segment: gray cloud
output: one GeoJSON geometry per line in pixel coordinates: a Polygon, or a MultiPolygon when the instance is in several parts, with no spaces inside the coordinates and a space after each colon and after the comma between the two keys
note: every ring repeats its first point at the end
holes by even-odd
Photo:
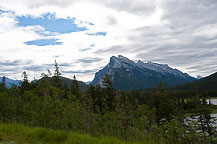
{"type": "Polygon", "coordinates": [[[95,58],[87,57],[85,58],[76,60],[75,63],[79,63],[88,64],[98,62],[104,59],[100,58],[95,58]]]}
{"type": "Polygon", "coordinates": [[[117,20],[112,16],[108,16],[107,18],[107,22],[109,25],[113,25],[117,24],[117,20]]]}
{"type": "Polygon", "coordinates": [[[164,17],[162,18],[169,19],[171,23],[171,25],[181,27],[186,27],[186,28],[190,27],[192,28],[197,26],[209,24],[216,23],[217,19],[216,16],[217,10],[216,12],[217,6],[217,1],[215,0],[182,0],[180,1],[168,0],[163,3],[163,7],[165,11],[164,17]]]}
{"type": "Polygon", "coordinates": [[[41,72],[47,69],[46,68],[46,67],[42,65],[31,65],[27,66],[24,66],[23,69],[27,71],[30,71],[41,72]]]}
{"type": "MultiPolygon", "coordinates": [[[[102,49],[95,51],[95,54],[103,54],[101,53],[105,54],[105,53],[109,55],[116,53],[131,52],[135,52],[133,48],[132,49],[132,45],[115,45],[108,48],[104,49],[102,49]]],[[[138,48],[137,46],[136,50],[138,48]]]]}
{"type": "Polygon", "coordinates": [[[116,9],[116,10],[120,11],[124,11],[137,14],[140,15],[151,15],[149,14],[153,13],[157,6],[157,0],[133,0],[135,1],[129,0],[120,0],[116,1],[110,0],[95,0],[95,1],[104,5],[110,8],[116,9]]]}
{"type": "Polygon", "coordinates": [[[3,60],[5,61],[1,61],[0,64],[0,75],[8,76],[13,75],[21,75],[24,70],[30,70],[31,66],[32,68],[35,67],[31,65],[33,65],[33,61],[29,60],[12,60],[14,61],[8,60],[3,60]]]}
{"type": "Polygon", "coordinates": [[[4,60],[6,61],[1,61],[0,63],[0,67],[9,66],[16,66],[30,64],[32,63],[32,61],[28,61],[16,60],[13,61],[9,60],[4,60]]]}
{"type": "MultiPolygon", "coordinates": [[[[147,16],[153,13],[157,8],[161,8],[163,12],[162,14],[161,21],[165,21],[169,23],[162,23],[155,25],[142,27],[127,31],[129,34],[127,38],[127,44],[120,45],[116,44],[110,47],[104,47],[94,53],[95,56],[101,54],[109,56],[120,54],[123,55],[134,55],[130,58],[136,59],[140,59],[144,61],[149,61],[149,60],[161,63],[166,63],[173,67],[179,67],[185,69],[189,74],[196,75],[198,74],[204,76],[211,74],[217,71],[217,17],[217,0],[163,0],[160,4],[158,0],[151,1],[139,0],[131,1],[133,0],[91,0],[101,5],[120,11],[132,13],[141,16],[147,16]]],[[[92,58],[91,56],[83,59],[78,59],[68,63],[59,64],[60,66],[70,69],[74,64],[77,65],[86,67],[99,64],[104,58],[92,58]]],[[[33,7],[37,7],[50,4],[64,7],[78,1],[72,0],[71,1],[65,0],[38,0],[40,1],[29,2],[29,5],[33,7]]],[[[25,65],[27,69],[39,71],[41,67],[32,67],[21,61],[1,61],[0,64],[2,71],[11,71],[11,67],[17,66],[22,68],[24,67],[19,65],[25,65]]],[[[112,15],[107,17],[106,23],[113,25],[117,24],[117,20],[112,15]]],[[[83,74],[88,73],[94,73],[95,70],[86,70],[81,72],[76,70],[74,71],[61,71],[64,73],[79,73],[83,74]]],[[[53,67],[53,64],[47,64],[48,67],[53,67]]],[[[97,68],[103,67],[100,64],[97,68]]]]}
{"type": "Polygon", "coordinates": [[[158,0],[133,0],[135,1],[129,0],[120,0],[116,1],[112,0],[78,0],[80,1],[74,0],[39,0],[35,1],[29,1],[28,4],[29,7],[37,8],[46,5],[53,5],[61,7],[66,7],[73,4],[85,1],[90,2],[94,2],[116,10],[119,11],[123,11],[133,13],[140,15],[149,15],[156,9],[157,5],[156,5],[158,0]]]}
{"type": "Polygon", "coordinates": [[[72,74],[74,73],[79,74],[77,73],[82,74],[93,74],[97,71],[95,70],[86,70],[82,71],[62,71],[62,73],[67,73],[72,74]]]}

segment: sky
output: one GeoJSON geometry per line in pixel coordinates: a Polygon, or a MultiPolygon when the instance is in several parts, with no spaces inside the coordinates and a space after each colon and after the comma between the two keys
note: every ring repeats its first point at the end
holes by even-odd
{"type": "Polygon", "coordinates": [[[217,71],[217,0],[9,0],[0,0],[0,76],[6,76],[15,79],[22,79],[21,75],[23,71],[27,72],[29,79],[40,78],[42,72],[46,73],[48,68],[54,72],[54,61],[56,60],[60,67],[60,71],[64,77],[72,78],[75,74],[78,80],[86,81],[92,81],[96,72],[101,69],[108,63],[111,56],[115,56],[122,55],[136,61],[141,60],[144,62],[150,61],[163,64],[167,64],[171,67],[176,68],[193,76],[207,76],[217,71]]]}

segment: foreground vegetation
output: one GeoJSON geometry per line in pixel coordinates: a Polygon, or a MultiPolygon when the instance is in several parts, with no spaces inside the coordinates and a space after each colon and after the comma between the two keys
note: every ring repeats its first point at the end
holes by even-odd
{"type": "Polygon", "coordinates": [[[80,143],[86,139],[92,143],[122,143],[126,142],[151,143],[187,144],[192,143],[217,143],[216,138],[217,136],[216,129],[213,125],[216,120],[210,115],[212,111],[212,106],[207,104],[206,99],[208,95],[216,96],[217,92],[204,91],[200,92],[196,90],[188,91],[171,91],[164,89],[162,84],[155,90],[140,92],[118,92],[114,89],[111,81],[106,74],[103,81],[103,87],[97,86],[90,86],[85,93],[80,91],[75,77],[70,87],[63,85],[60,76],[59,67],[55,63],[55,72],[53,77],[50,72],[47,74],[42,74],[42,79],[36,82],[29,83],[26,72],[23,73],[23,80],[20,86],[14,86],[6,89],[4,81],[0,85],[0,116],[2,139],[7,140],[11,138],[15,141],[33,142],[40,143],[46,142],[55,143],[60,139],[62,143],[67,142],[70,138],[80,143]],[[42,128],[31,128],[20,125],[5,125],[5,123],[17,123],[26,125],[32,127],[44,127],[42,128]],[[75,134],[77,133],[90,135],[91,136],[75,134]],[[116,139],[110,137],[116,137],[116,139]]]}
{"type": "MultiPolygon", "coordinates": [[[[12,143],[42,143],[46,144],[47,143],[52,144],[50,143],[73,144],[111,144],[109,143],[118,144],[124,144],[127,143],[116,138],[109,137],[105,137],[97,138],[89,136],[88,135],[75,133],[62,131],[48,129],[36,127],[37,128],[32,128],[19,124],[0,124],[0,143],[7,143],[5,142],[12,143]]],[[[137,144],[141,143],[145,144],[150,142],[143,142],[136,142],[137,144]]],[[[129,142],[132,143],[134,142],[129,142]]]]}

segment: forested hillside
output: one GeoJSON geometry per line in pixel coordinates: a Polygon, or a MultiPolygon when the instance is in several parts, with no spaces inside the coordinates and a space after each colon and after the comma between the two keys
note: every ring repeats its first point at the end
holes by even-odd
{"type": "Polygon", "coordinates": [[[212,74],[211,75],[195,81],[188,83],[176,86],[175,88],[178,89],[185,90],[189,90],[195,88],[199,90],[205,90],[203,91],[212,90],[217,90],[217,71],[216,73],[212,74]]]}
{"type": "Polygon", "coordinates": [[[199,93],[196,89],[186,92],[180,92],[170,91],[164,88],[162,83],[154,90],[139,92],[119,92],[115,90],[108,75],[105,75],[102,82],[103,87],[90,85],[85,93],[79,90],[77,79],[73,80],[70,88],[63,86],[61,80],[59,69],[56,63],[54,76],[44,75],[38,83],[30,83],[26,72],[23,73],[23,80],[20,86],[15,85],[10,88],[5,87],[4,81],[0,86],[0,123],[19,123],[33,127],[38,126],[57,130],[70,131],[78,133],[87,134],[97,137],[108,136],[115,137],[130,142],[141,142],[143,141],[155,143],[181,143],[216,143],[216,128],[212,125],[216,121],[210,115],[215,106],[208,105],[206,101],[207,96],[206,93],[199,93]],[[192,121],[193,118],[198,118],[197,122],[192,121]]]}

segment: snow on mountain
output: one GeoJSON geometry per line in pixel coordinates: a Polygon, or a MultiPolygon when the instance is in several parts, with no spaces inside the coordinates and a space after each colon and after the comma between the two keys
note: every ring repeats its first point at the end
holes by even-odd
{"type": "Polygon", "coordinates": [[[107,65],[114,68],[119,68],[124,67],[126,68],[130,66],[131,64],[131,66],[135,66],[139,68],[144,69],[144,68],[147,69],[162,73],[163,74],[171,74],[177,76],[179,76],[185,78],[189,77],[189,75],[185,73],[183,73],[180,71],[176,69],[174,69],[170,67],[166,64],[162,64],[154,63],[150,61],[149,61],[146,63],[145,63],[140,60],[136,63],[133,61],[121,55],[117,56],[119,57],[112,56],[111,59],[110,63],[107,65]]]}
{"type": "Polygon", "coordinates": [[[174,69],[170,67],[166,64],[161,64],[150,62],[145,63],[140,60],[137,62],[135,62],[123,56],[119,55],[118,57],[113,56],[110,58],[110,62],[101,70],[96,73],[94,80],[90,83],[94,85],[98,84],[102,86],[102,80],[105,74],[108,74],[117,89],[121,89],[125,90],[132,89],[147,88],[151,88],[157,85],[160,81],[164,82],[166,86],[172,86],[174,85],[192,81],[196,79],[192,77],[187,74],[180,71],[176,69],[174,69]]]}
{"type": "Polygon", "coordinates": [[[163,74],[171,74],[177,76],[179,76],[185,78],[189,77],[189,75],[185,73],[183,73],[180,71],[176,69],[174,69],[170,67],[166,64],[162,64],[154,63],[150,61],[146,62],[148,63],[143,63],[140,59],[137,63],[138,66],[144,68],[158,72],[159,72],[163,74]]]}

